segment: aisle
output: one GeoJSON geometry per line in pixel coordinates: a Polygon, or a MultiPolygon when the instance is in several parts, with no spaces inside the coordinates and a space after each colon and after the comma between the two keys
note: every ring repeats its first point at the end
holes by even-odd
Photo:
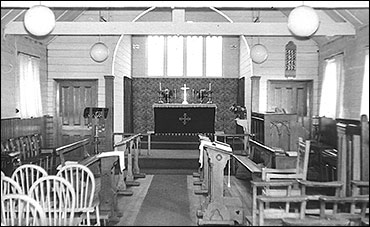
{"type": "Polygon", "coordinates": [[[190,215],[189,201],[187,185],[187,175],[154,175],[144,200],[134,223],[135,226],[188,226],[192,225],[192,221],[190,215]]]}

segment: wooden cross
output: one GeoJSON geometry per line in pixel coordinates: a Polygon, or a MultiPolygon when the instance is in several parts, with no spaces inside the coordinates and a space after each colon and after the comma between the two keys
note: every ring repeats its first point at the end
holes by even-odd
{"type": "Polygon", "coordinates": [[[183,100],[182,104],[188,104],[187,99],[186,90],[190,88],[185,86],[187,85],[185,83],[183,88],[182,86],[181,89],[182,90],[184,91],[184,102],[183,100]]]}
{"type": "Polygon", "coordinates": [[[188,120],[189,121],[192,119],[189,117],[187,117],[187,113],[184,113],[182,118],[181,116],[179,119],[181,122],[182,120],[182,122],[185,126],[188,120]]]}

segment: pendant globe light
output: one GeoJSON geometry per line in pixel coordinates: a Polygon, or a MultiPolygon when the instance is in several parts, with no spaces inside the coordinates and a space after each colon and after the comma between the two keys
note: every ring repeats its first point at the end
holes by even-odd
{"type": "Polygon", "coordinates": [[[308,6],[303,5],[297,7],[291,11],[288,17],[288,28],[295,36],[304,37],[308,37],[312,35],[318,30],[319,26],[320,23],[319,18],[314,9],[308,6]]]}
{"type": "Polygon", "coordinates": [[[24,25],[27,31],[31,34],[35,36],[45,36],[51,33],[55,27],[56,22],[55,20],[55,16],[52,10],[51,10],[47,7],[43,5],[35,5],[30,8],[25,14],[24,19],[24,25]]]}
{"type": "MultiPolygon", "coordinates": [[[[259,64],[263,63],[267,59],[268,55],[268,52],[266,47],[259,42],[259,37],[258,40],[258,44],[253,45],[250,51],[250,55],[253,62],[259,64]]],[[[257,17],[254,16],[254,11],[252,11],[252,22],[256,23],[260,23],[260,13],[259,11],[257,17]]]]}
{"type": "Polygon", "coordinates": [[[255,44],[251,49],[251,55],[252,61],[258,64],[260,64],[267,60],[268,54],[267,49],[264,45],[260,44],[255,44]]]}
{"type": "MultiPolygon", "coordinates": [[[[91,48],[90,49],[90,56],[94,61],[99,63],[103,62],[108,58],[109,54],[109,50],[106,44],[105,44],[101,41],[100,40],[100,34],[99,36],[99,40],[97,43],[93,44],[91,48]]],[[[99,22],[101,19],[101,13],[99,10],[99,22]]]]}
{"type": "Polygon", "coordinates": [[[93,45],[90,50],[90,55],[92,59],[96,62],[100,63],[105,61],[108,58],[109,54],[109,50],[107,46],[103,42],[99,41],[93,45]]]}

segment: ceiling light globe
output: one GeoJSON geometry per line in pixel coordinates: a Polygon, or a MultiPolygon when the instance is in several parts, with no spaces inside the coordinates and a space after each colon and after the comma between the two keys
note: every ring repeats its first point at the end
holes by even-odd
{"type": "Polygon", "coordinates": [[[92,59],[96,62],[103,62],[107,59],[109,54],[109,50],[107,46],[102,42],[97,42],[91,47],[90,51],[90,55],[92,59]]]}
{"type": "Polygon", "coordinates": [[[320,23],[319,18],[315,11],[312,7],[302,5],[302,6],[297,7],[290,12],[288,19],[288,29],[295,35],[301,37],[308,37],[312,35],[318,30],[319,26],[320,23]]]}
{"type": "Polygon", "coordinates": [[[256,44],[251,48],[251,52],[250,54],[253,62],[260,64],[267,60],[268,55],[267,50],[265,46],[261,44],[256,44]]]}
{"type": "Polygon", "coordinates": [[[48,7],[41,5],[35,5],[30,8],[25,14],[24,19],[24,25],[27,31],[31,34],[37,36],[45,36],[52,32],[55,27],[56,22],[55,20],[55,16],[52,10],[51,11],[48,7]]]}

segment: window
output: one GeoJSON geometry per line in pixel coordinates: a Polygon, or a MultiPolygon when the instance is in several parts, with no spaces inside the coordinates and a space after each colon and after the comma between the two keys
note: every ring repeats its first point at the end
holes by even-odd
{"type": "Polygon", "coordinates": [[[169,36],[167,40],[167,50],[168,54],[167,56],[168,60],[167,75],[170,76],[182,76],[183,74],[183,37],[181,36],[169,36]]]}
{"type": "Polygon", "coordinates": [[[342,117],[343,113],[343,79],[342,75],[343,55],[341,54],[330,59],[326,60],[326,64],[324,72],[324,75],[321,92],[320,113],[319,111],[320,116],[330,117],[331,118],[342,117]]]}
{"type": "Polygon", "coordinates": [[[20,101],[20,112],[21,118],[40,117],[42,116],[41,87],[40,89],[40,59],[37,57],[35,57],[21,53],[19,53],[18,56],[19,63],[20,101]]]}
{"type": "Polygon", "coordinates": [[[148,59],[150,59],[150,61],[148,61],[148,75],[151,76],[163,76],[164,72],[164,36],[149,36],[148,39],[148,59]]]}
{"type": "Polygon", "coordinates": [[[204,76],[215,77],[222,77],[222,36],[206,36],[208,37],[200,36],[148,36],[148,76],[183,76],[200,77],[204,76]]]}
{"type": "Polygon", "coordinates": [[[191,37],[187,37],[187,67],[186,72],[187,72],[186,76],[202,76],[203,74],[203,38],[200,36],[189,36],[191,37]]]}
{"type": "Polygon", "coordinates": [[[207,36],[206,41],[206,76],[217,77],[221,77],[222,75],[222,37],[218,36],[207,36]]]}
{"type": "Polygon", "coordinates": [[[364,72],[363,83],[362,95],[361,104],[361,110],[360,115],[364,114],[368,116],[366,117],[369,117],[369,51],[367,48],[365,58],[364,72]]]}

